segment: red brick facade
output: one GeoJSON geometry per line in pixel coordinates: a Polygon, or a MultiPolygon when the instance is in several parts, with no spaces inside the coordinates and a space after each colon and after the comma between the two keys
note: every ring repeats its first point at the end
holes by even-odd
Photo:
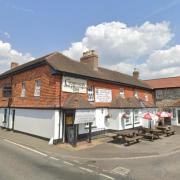
{"type": "MultiPolygon", "coordinates": [[[[8,107],[8,105],[12,107],[35,108],[57,108],[62,107],[64,103],[71,93],[63,92],[61,90],[61,79],[62,79],[60,75],[52,75],[50,66],[46,65],[42,65],[33,69],[22,72],[4,79],[0,79],[0,107],[8,107]],[[12,98],[7,98],[3,97],[3,87],[8,84],[12,86],[12,98]],[[35,84],[35,80],[39,79],[41,80],[41,92],[40,97],[34,97],[35,84]],[[22,82],[25,82],[26,86],[26,97],[21,97],[22,86],[22,82]]],[[[120,92],[120,88],[124,88],[126,98],[133,97],[135,88],[125,87],[121,86],[110,83],[99,82],[99,81],[88,80],[87,83],[88,86],[92,86],[95,88],[104,88],[112,90],[112,98],[114,99],[119,96],[120,92]]],[[[140,98],[144,100],[147,94],[149,103],[154,103],[153,94],[154,92],[136,88],[138,92],[140,98]]],[[[111,103],[94,103],[94,107],[109,107],[111,103]]],[[[81,94],[87,101],[87,97],[88,98],[87,94],[81,94]]]]}

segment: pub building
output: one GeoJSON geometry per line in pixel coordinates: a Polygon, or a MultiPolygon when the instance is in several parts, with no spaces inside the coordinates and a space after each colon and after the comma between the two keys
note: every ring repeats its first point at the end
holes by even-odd
{"type": "MultiPolygon", "coordinates": [[[[45,138],[55,142],[65,142],[73,144],[83,139],[91,141],[91,136],[95,136],[110,131],[128,129],[135,127],[148,125],[147,120],[144,120],[142,114],[146,112],[156,112],[153,89],[139,78],[139,72],[135,69],[132,76],[118,72],[103,68],[99,66],[99,57],[93,49],[89,51],[85,52],[78,62],[58,52],[55,52],[26,63],[21,65],[13,62],[11,65],[11,69],[5,72],[0,75],[0,126],[7,129],[26,133],[45,138]]],[[[152,125],[156,123],[152,121],[152,125]]]]}

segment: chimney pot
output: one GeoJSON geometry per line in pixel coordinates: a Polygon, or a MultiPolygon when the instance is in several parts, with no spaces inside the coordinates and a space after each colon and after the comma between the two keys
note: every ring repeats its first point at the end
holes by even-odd
{"type": "Polygon", "coordinates": [[[95,51],[96,50],[88,50],[90,51],[83,52],[83,57],[80,58],[80,62],[86,64],[91,68],[96,71],[98,71],[98,56],[95,51]]]}
{"type": "Polygon", "coordinates": [[[133,78],[137,80],[138,78],[139,80],[139,72],[135,67],[133,73],[133,78]]]}
{"type": "Polygon", "coordinates": [[[16,68],[19,64],[15,62],[11,62],[11,69],[16,68]]]}

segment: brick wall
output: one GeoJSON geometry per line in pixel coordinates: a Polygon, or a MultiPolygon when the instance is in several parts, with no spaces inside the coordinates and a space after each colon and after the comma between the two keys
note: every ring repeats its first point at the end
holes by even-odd
{"type": "MultiPolygon", "coordinates": [[[[132,97],[134,96],[134,92],[135,88],[125,87],[126,86],[115,85],[113,84],[100,82],[96,81],[88,80],[87,82],[87,86],[93,86],[95,88],[100,88],[111,89],[112,91],[112,98],[113,100],[119,96],[120,92],[120,88],[124,88],[125,96],[127,98],[132,97]]],[[[148,102],[153,103],[154,103],[154,100],[153,93],[154,92],[150,91],[139,89],[136,88],[137,91],[140,99],[145,100],[145,95],[149,96],[148,97],[148,102]]],[[[61,92],[61,105],[63,105],[67,99],[71,94],[72,93],[65,92],[61,92]]],[[[99,107],[109,107],[111,103],[93,103],[94,106],[99,107]]],[[[84,97],[84,99],[88,100],[88,96],[86,92],[86,94],[82,94],[80,95],[84,97]]]]}
{"type": "MultiPolygon", "coordinates": [[[[42,65],[44,66],[37,67],[33,69],[17,74],[12,77],[9,77],[0,81],[0,107],[7,107],[9,103],[10,107],[38,108],[56,108],[62,106],[67,99],[71,93],[61,92],[61,79],[62,79],[60,75],[52,75],[50,67],[47,65],[42,65]],[[5,84],[10,84],[12,81],[12,98],[6,98],[2,97],[2,89],[5,84]],[[41,93],[40,97],[34,97],[35,84],[35,80],[39,79],[41,80],[41,93]],[[26,82],[26,97],[21,97],[22,86],[22,82],[26,82]]],[[[126,98],[134,96],[134,88],[126,87],[121,86],[108,83],[101,82],[90,80],[86,81],[88,86],[92,86],[95,88],[103,88],[112,90],[112,96],[113,100],[120,95],[120,88],[124,88],[125,92],[125,96],[126,98]]],[[[148,95],[149,102],[154,103],[153,96],[153,92],[147,91],[141,89],[137,89],[140,98],[145,100],[145,95],[148,95]]],[[[112,103],[93,103],[97,107],[108,107],[112,103]]],[[[87,93],[85,94],[80,94],[87,100],[88,98],[87,93]]]]}
{"type": "MultiPolygon", "coordinates": [[[[37,107],[42,108],[46,107],[48,108],[59,107],[59,103],[60,83],[60,77],[57,75],[51,75],[50,68],[48,65],[44,65],[39,67],[17,74],[12,77],[12,95],[11,106],[14,107],[37,107]],[[36,97],[34,96],[35,84],[35,80],[37,80],[40,79],[41,81],[41,93],[40,97],[36,97]],[[26,95],[25,97],[21,97],[22,85],[23,80],[26,84],[26,95]]],[[[11,78],[10,77],[3,80],[0,80],[0,107],[2,107],[7,106],[7,102],[8,98],[3,98],[2,95],[2,89],[5,84],[9,82],[11,78]],[[6,101],[4,100],[7,99],[6,101]]]]}

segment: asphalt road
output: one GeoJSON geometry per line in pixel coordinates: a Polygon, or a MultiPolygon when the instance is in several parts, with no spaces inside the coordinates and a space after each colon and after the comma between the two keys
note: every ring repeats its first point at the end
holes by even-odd
{"type": "Polygon", "coordinates": [[[48,157],[43,156],[27,150],[10,143],[0,140],[0,180],[72,180],[70,179],[77,180],[93,180],[91,179],[95,180],[108,179],[104,177],[92,172],[87,172],[83,170],[78,167],[69,165],[60,160],[57,161],[52,159],[48,157]]]}

